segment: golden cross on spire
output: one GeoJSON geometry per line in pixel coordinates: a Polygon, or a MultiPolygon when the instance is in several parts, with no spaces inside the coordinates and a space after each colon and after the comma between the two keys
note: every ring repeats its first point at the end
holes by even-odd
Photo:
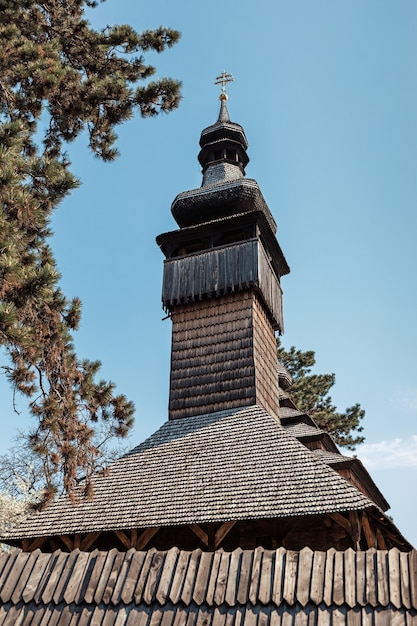
{"type": "Polygon", "coordinates": [[[222,93],[220,97],[222,100],[222,96],[226,96],[225,100],[226,98],[227,100],[226,88],[226,84],[229,82],[233,82],[234,78],[232,74],[228,73],[224,70],[221,75],[216,78],[215,85],[220,84],[221,84],[222,88],[222,93]]]}

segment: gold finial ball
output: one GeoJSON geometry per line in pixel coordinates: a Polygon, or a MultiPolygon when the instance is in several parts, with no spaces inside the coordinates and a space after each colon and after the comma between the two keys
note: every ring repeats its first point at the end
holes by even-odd
{"type": "Polygon", "coordinates": [[[226,93],[224,92],[222,92],[219,97],[220,101],[227,101],[228,99],[228,97],[226,93]]]}

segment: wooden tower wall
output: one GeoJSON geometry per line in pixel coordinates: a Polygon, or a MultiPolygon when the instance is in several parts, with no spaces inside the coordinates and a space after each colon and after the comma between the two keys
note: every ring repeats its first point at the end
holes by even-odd
{"type": "Polygon", "coordinates": [[[172,311],[172,341],[169,418],[173,419],[258,404],[273,414],[278,415],[278,392],[276,342],[273,328],[257,292],[252,289],[174,307],[172,311]]]}

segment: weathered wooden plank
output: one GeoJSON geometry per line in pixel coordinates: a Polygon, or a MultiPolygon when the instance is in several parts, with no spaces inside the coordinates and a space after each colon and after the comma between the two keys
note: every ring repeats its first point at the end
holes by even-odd
{"type": "MultiPolygon", "coordinates": [[[[7,566],[8,568],[9,557],[10,559],[10,554],[4,553],[0,553],[0,580],[3,580],[2,575],[3,571],[7,566]]],[[[1,606],[0,604],[0,608],[1,610],[1,606]]]]}
{"type": "Polygon", "coordinates": [[[344,593],[344,553],[336,550],[334,557],[333,584],[333,602],[336,606],[340,606],[345,602],[344,593]]]}
{"type": "Polygon", "coordinates": [[[331,615],[332,619],[332,626],[346,626],[347,622],[346,609],[347,608],[339,606],[341,607],[332,607],[331,615]]]}
{"type": "Polygon", "coordinates": [[[160,574],[162,570],[165,558],[166,553],[162,552],[155,552],[152,561],[150,565],[149,572],[143,595],[143,601],[149,604],[153,603],[155,591],[157,586],[160,574]]]}
{"type": "Polygon", "coordinates": [[[0,587],[2,587],[8,579],[11,571],[12,573],[14,566],[20,552],[17,551],[7,556],[4,565],[3,570],[0,576],[0,587]]]}
{"type": "Polygon", "coordinates": [[[159,626],[161,622],[163,613],[162,610],[157,608],[153,610],[150,614],[150,618],[149,623],[148,621],[149,626],[159,626]]]}
{"type": "Polygon", "coordinates": [[[141,570],[145,560],[146,552],[139,551],[135,551],[131,560],[129,569],[126,576],[121,595],[121,601],[125,603],[130,603],[133,599],[134,594],[141,570]]]}
{"type": "Polygon", "coordinates": [[[198,610],[194,608],[188,608],[188,609],[185,613],[185,619],[183,623],[185,623],[185,626],[193,626],[196,622],[198,610]]]}
{"type": "Polygon", "coordinates": [[[217,608],[216,606],[213,613],[212,626],[225,626],[226,618],[226,612],[223,610],[219,610],[218,606],[217,608]]]}
{"type": "Polygon", "coordinates": [[[70,577],[67,582],[65,588],[63,597],[66,603],[70,603],[74,602],[75,596],[79,585],[84,575],[84,572],[89,558],[89,554],[87,553],[80,552],[76,561],[70,577]]]}
{"type": "Polygon", "coordinates": [[[223,604],[224,600],[226,589],[229,567],[230,553],[221,553],[221,560],[219,566],[217,579],[214,594],[214,603],[217,605],[223,604]]]}
{"type": "Polygon", "coordinates": [[[174,547],[167,552],[161,575],[159,581],[158,586],[155,597],[160,604],[164,605],[169,597],[169,592],[171,585],[178,557],[179,552],[178,548],[174,547]]]}
{"type": "Polygon", "coordinates": [[[166,607],[165,607],[162,613],[162,615],[161,626],[172,626],[175,618],[175,614],[176,610],[175,607],[170,608],[166,607]]]}
{"type": "Polygon", "coordinates": [[[207,587],[206,601],[210,607],[214,602],[214,596],[216,588],[216,584],[219,570],[221,562],[221,554],[219,551],[215,551],[211,567],[210,575],[207,587]]]}
{"type": "Polygon", "coordinates": [[[212,559],[213,561],[213,553],[201,552],[200,560],[196,577],[193,595],[193,599],[196,604],[200,605],[205,602],[207,591],[207,586],[210,574],[212,559]]]}
{"type": "Polygon", "coordinates": [[[361,626],[375,626],[374,623],[373,616],[374,612],[373,608],[368,605],[369,606],[363,607],[362,606],[361,613],[361,620],[362,618],[361,626]]]}
{"type": "Polygon", "coordinates": [[[259,547],[254,550],[254,553],[252,565],[252,569],[250,577],[249,599],[253,606],[257,603],[258,599],[259,582],[260,576],[263,553],[263,549],[259,547]]]}
{"type": "Polygon", "coordinates": [[[230,606],[234,606],[236,602],[236,598],[238,585],[238,573],[240,569],[240,565],[242,554],[242,550],[239,548],[232,552],[231,556],[229,569],[226,588],[225,598],[225,602],[230,606]]]}
{"type": "MultiPolygon", "coordinates": [[[[331,613],[327,607],[320,606],[317,610],[317,626],[330,626],[331,624],[331,613]]],[[[326,564],[328,560],[329,559],[326,559],[326,564]]],[[[331,560],[333,561],[333,557],[331,560]]]]}
{"type": "MultiPolygon", "coordinates": [[[[138,608],[134,607],[129,613],[127,621],[126,626],[147,626],[148,620],[149,615],[148,610],[143,610],[143,608],[138,608]]],[[[92,622],[91,626],[95,626],[94,622],[92,622]]]]}
{"type": "Polygon", "coordinates": [[[367,604],[366,581],[366,553],[361,551],[355,552],[355,558],[356,564],[355,568],[356,588],[356,601],[360,606],[364,606],[367,604]]]}
{"type": "Polygon", "coordinates": [[[271,611],[270,618],[270,626],[281,626],[281,610],[276,608],[271,611]]]}
{"type": "Polygon", "coordinates": [[[5,603],[9,601],[13,593],[16,588],[21,589],[21,585],[19,585],[19,580],[25,566],[29,558],[29,553],[24,553],[19,555],[19,558],[14,561],[14,566],[9,572],[8,576],[5,578],[5,582],[1,585],[0,598],[3,603],[5,603]]]}
{"type": "Polygon", "coordinates": [[[324,583],[323,598],[324,603],[328,606],[332,605],[333,589],[334,563],[334,557],[335,551],[333,548],[327,551],[325,569],[324,583]]]}
{"type": "Polygon", "coordinates": [[[54,554],[54,559],[53,568],[47,584],[42,594],[42,603],[48,604],[52,599],[57,585],[68,558],[68,553],[64,553],[59,551],[54,554]]]}
{"type": "Polygon", "coordinates": [[[377,594],[378,602],[383,606],[387,606],[389,602],[389,593],[387,571],[387,553],[384,551],[377,551],[377,559],[376,563],[377,567],[377,594]]]}
{"type": "Polygon", "coordinates": [[[266,604],[270,602],[272,594],[273,580],[273,559],[272,561],[273,551],[265,549],[263,555],[261,569],[259,589],[258,596],[259,601],[263,604],[266,604]]]}
{"type": "Polygon", "coordinates": [[[85,602],[89,603],[93,602],[94,597],[104,564],[106,560],[107,554],[106,552],[94,551],[91,556],[88,568],[92,568],[88,582],[84,591],[84,598],[85,602]]]}
{"type": "Polygon", "coordinates": [[[25,590],[32,571],[34,567],[36,561],[41,551],[35,551],[30,553],[29,552],[29,557],[26,562],[19,579],[18,583],[15,588],[11,597],[11,601],[16,604],[22,599],[24,590],[25,590]]]}
{"type": "Polygon", "coordinates": [[[209,607],[203,606],[201,606],[198,611],[197,614],[197,618],[195,624],[197,626],[210,626],[212,621],[212,615],[211,610],[207,608],[209,607]]]}
{"type": "MultiPolygon", "coordinates": [[[[60,607],[56,607],[52,605],[49,607],[50,611],[50,617],[48,622],[47,620],[47,626],[60,626],[60,623],[62,611],[62,604],[60,607]]],[[[93,610],[89,609],[89,614],[91,614],[93,610]]]]}
{"type": "Polygon", "coordinates": [[[275,562],[274,575],[272,595],[272,601],[278,606],[280,606],[282,600],[283,594],[283,589],[285,572],[286,564],[286,550],[282,547],[281,547],[275,551],[275,562]]]}
{"type": "Polygon", "coordinates": [[[347,610],[346,617],[346,625],[349,626],[363,626],[362,619],[362,609],[358,608],[353,609],[353,608],[347,610]]]}
{"type": "Polygon", "coordinates": [[[400,552],[400,562],[399,566],[400,570],[399,575],[400,579],[400,583],[401,597],[403,606],[407,609],[411,608],[410,583],[409,574],[408,557],[407,553],[400,552]]]}
{"type": "Polygon", "coordinates": [[[171,588],[169,593],[169,597],[171,601],[175,604],[180,600],[181,595],[184,582],[184,576],[191,554],[190,552],[181,551],[176,565],[174,576],[171,588]]]}
{"type": "Polygon", "coordinates": [[[135,553],[135,549],[131,548],[125,555],[121,565],[114,590],[111,599],[111,604],[115,605],[119,604],[121,600],[121,595],[123,591],[125,584],[126,577],[130,567],[131,562],[135,553]]]}
{"type": "Polygon", "coordinates": [[[344,554],[344,600],[349,607],[354,607],[356,604],[356,565],[355,552],[351,549],[347,549],[344,554]]]}
{"type": "Polygon", "coordinates": [[[263,606],[259,608],[257,624],[257,626],[270,626],[271,616],[271,611],[272,607],[271,604],[266,605],[268,606],[263,606]]]}
{"type": "Polygon", "coordinates": [[[366,583],[366,600],[371,606],[375,607],[377,604],[377,587],[376,582],[377,578],[376,561],[376,549],[371,549],[366,552],[365,565],[365,569],[366,573],[365,577],[366,583]]]}
{"type": "Polygon", "coordinates": [[[305,611],[301,609],[297,609],[297,610],[294,615],[294,619],[293,622],[294,626],[308,626],[308,615],[305,611]]]}
{"type": "Polygon", "coordinates": [[[295,615],[293,607],[286,607],[282,613],[281,616],[281,626],[294,626],[294,621],[295,615]]]}
{"type": "Polygon", "coordinates": [[[312,601],[317,605],[321,603],[323,599],[324,589],[325,568],[326,560],[326,553],[321,551],[315,551],[313,554],[313,562],[311,574],[310,596],[312,601]]]}
{"type": "MultiPolygon", "coordinates": [[[[48,583],[48,581],[53,571],[54,564],[57,558],[57,553],[54,553],[48,556],[50,557],[47,561],[38,582],[38,585],[33,598],[37,605],[41,602],[42,595],[48,583]]],[[[74,552],[74,560],[78,559],[79,551],[74,552]]]]}
{"type": "Polygon", "coordinates": [[[310,586],[312,578],[313,552],[308,548],[303,548],[299,554],[299,559],[296,592],[296,599],[304,608],[310,600],[310,586]]]}
{"type": "Polygon", "coordinates": [[[134,600],[137,605],[142,602],[143,595],[150,567],[152,562],[153,556],[157,549],[153,548],[145,552],[145,559],[141,569],[140,574],[135,587],[134,596],[134,600]]]}
{"type": "Polygon", "coordinates": [[[99,553],[98,549],[88,553],[88,559],[84,570],[84,574],[76,591],[74,598],[74,603],[79,604],[85,602],[85,597],[90,585],[91,581],[91,576],[93,574],[97,556],[99,553]]]}
{"type": "Polygon", "coordinates": [[[387,577],[389,602],[393,604],[395,608],[400,608],[401,604],[401,590],[400,573],[399,556],[400,554],[398,549],[394,548],[387,553],[388,561],[388,568],[387,577]]]}
{"type": "Polygon", "coordinates": [[[244,626],[256,626],[257,624],[257,607],[255,607],[248,605],[244,613],[243,618],[243,622],[244,626]]]}
{"type": "Polygon", "coordinates": [[[186,605],[190,604],[192,598],[196,576],[196,571],[197,571],[202,551],[198,549],[192,552],[188,565],[186,572],[185,577],[184,583],[181,595],[181,599],[186,605]]]}
{"type": "Polygon", "coordinates": [[[101,569],[97,571],[98,579],[98,583],[96,589],[94,593],[94,602],[98,603],[102,602],[103,595],[104,595],[108,580],[113,567],[113,563],[117,557],[118,551],[115,549],[111,549],[107,554],[106,552],[106,557],[101,569]]]}
{"type": "Polygon", "coordinates": [[[399,614],[392,611],[391,608],[385,608],[387,609],[375,611],[374,616],[374,626],[404,626],[404,614],[399,614]]]}
{"type": "Polygon", "coordinates": [[[187,619],[187,615],[188,607],[186,608],[181,606],[177,606],[175,612],[173,620],[172,626],[182,626],[186,623],[187,619]]]}
{"type": "Polygon", "coordinates": [[[38,556],[35,562],[32,570],[24,588],[22,595],[22,600],[25,602],[29,602],[33,599],[39,584],[42,574],[48,563],[51,557],[51,554],[45,554],[37,552],[38,556]]]}
{"type": "Polygon", "coordinates": [[[248,600],[249,593],[250,579],[250,575],[252,567],[252,562],[253,552],[250,550],[243,550],[240,565],[240,572],[238,584],[237,595],[237,602],[241,604],[245,604],[248,600]]]}
{"type": "Polygon", "coordinates": [[[408,563],[409,565],[410,594],[411,598],[411,606],[415,609],[417,609],[417,550],[413,550],[413,551],[409,553],[408,563]]]}
{"type": "Polygon", "coordinates": [[[283,598],[288,604],[293,605],[296,599],[296,587],[297,581],[298,565],[299,553],[295,551],[287,550],[286,562],[285,569],[284,588],[283,593],[283,598]]]}

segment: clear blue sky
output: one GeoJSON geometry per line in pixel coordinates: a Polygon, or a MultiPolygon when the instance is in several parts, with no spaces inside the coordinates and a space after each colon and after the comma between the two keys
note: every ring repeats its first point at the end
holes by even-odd
{"type": "MultiPolygon", "coordinates": [[[[394,521],[409,540],[417,545],[416,517],[417,447],[417,291],[416,287],[417,253],[417,3],[413,0],[261,0],[257,2],[220,0],[203,3],[192,0],[163,1],[109,0],[89,14],[96,26],[128,22],[138,30],[167,25],[182,31],[182,41],[170,51],[147,58],[157,66],[157,76],[171,75],[183,81],[183,100],[178,111],[159,119],[141,120],[139,116],[119,129],[119,145],[122,155],[114,164],[102,164],[89,154],[83,137],[70,150],[73,168],[84,183],[59,209],[54,220],[54,246],[67,296],[79,295],[83,302],[83,322],[75,341],[81,356],[103,361],[103,376],[116,381],[119,390],[135,401],[137,411],[132,446],[152,432],[166,419],[169,376],[170,321],[164,321],[160,302],[163,256],[155,244],[155,235],[176,228],[169,207],[177,193],[201,185],[197,143],[202,128],[216,121],[219,89],[212,84],[224,68],[235,75],[235,82],[230,86],[228,107],[231,119],[243,125],[249,142],[247,175],[258,182],[278,224],[278,237],[292,271],[283,281],[285,326],[284,345],[316,351],[318,372],[336,372],[337,382],[332,395],[340,410],[358,401],[366,411],[365,426],[366,445],[356,450],[392,506],[394,521]]],[[[6,450],[16,427],[24,428],[28,420],[14,415],[9,401],[4,403],[2,451],[6,450]]]]}

